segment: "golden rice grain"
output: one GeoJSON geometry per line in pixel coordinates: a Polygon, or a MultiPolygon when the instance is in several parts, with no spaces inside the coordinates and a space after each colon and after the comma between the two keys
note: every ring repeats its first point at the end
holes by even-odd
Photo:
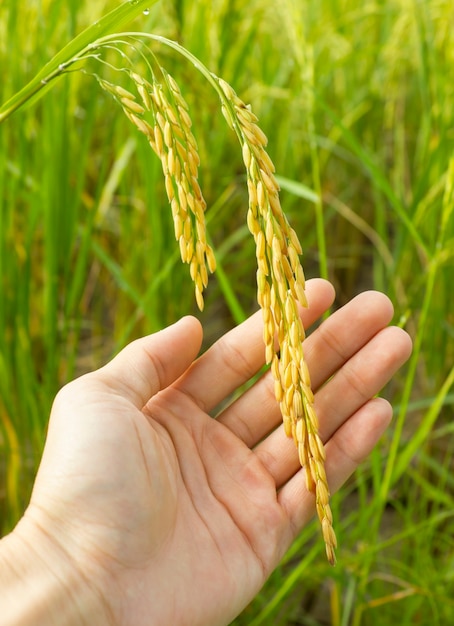
{"type": "Polygon", "coordinates": [[[130,121],[146,136],[152,148],[160,158],[164,175],[166,192],[171,205],[175,236],[178,241],[182,260],[190,265],[190,274],[195,286],[195,293],[198,306],[202,309],[204,305],[203,291],[208,283],[208,272],[214,272],[216,265],[214,253],[207,243],[204,213],[206,206],[197,178],[200,161],[196,141],[191,130],[192,122],[188,112],[188,107],[174,78],[162,70],[170,98],[166,94],[163,86],[154,79],[151,83],[134,71],[130,74],[142,103],[138,102],[135,95],[121,86],[99,79],[101,86],[115,97],[130,121]],[[153,124],[149,123],[143,115],[149,110],[153,118],[153,124]]]}
{"type": "Polygon", "coordinates": [[[248,227],[255,239],[258,268],[257,277],[257,297],[263,312],[265,354],[266,362],[271,364],[276,398],[280,405],[286,435],[294,437],[301,464],[305,470],[307,488],[315,493],[317,513],[320,519],[328,560],[334,565],[336,541],[329,504],[329,492],[324,465],[325,455],[323,445],[318,435],[318,421],[313,404],[314,398],[310,385],[310,377],[302,347],[305,334],[298,312],[297,305],[307,306],[304,274],[299,257],[302,251],[297,235],[287,222],[279,200],[279,185],[274,175],[275,169],[271,159],[266,151],[267,138],[257,124],[257,118],[224,80],[218,78],[220,87],[228,102],[223,102],[223,114],[230,126],[239,131],[243,160],[246,168],[249,199],[247,218],[248,227]],[[278,352],[275,347],[275,335],[277,335],[278,352]]]}

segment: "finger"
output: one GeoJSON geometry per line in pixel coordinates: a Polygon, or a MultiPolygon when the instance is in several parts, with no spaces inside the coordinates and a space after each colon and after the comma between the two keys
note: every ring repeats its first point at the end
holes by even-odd
{"type": "MultiPolygon", "coordinates": [[[[261,312],[259,311],[243,323],[225,335],[203,354],[178,383],[179,390],[191,396],[205,412],[209,412],[235,390],[256,374],[265,363],[265,350],[263,340],[263,329],[261,312]]],[[[331,305],[334,298],[334,290],[330,283],[321,279],[314,279],[307,282],[307,296],[310,307],[302,312],[303,324],[308,327],[331,305]]]]}
{"type": "MultiPolygon", "coordinates": [[[[359,465],[370,453],[381,437],[391,421],[392,415],[392,409],[388,402],[380,398],[376,398],[371,400],[357,411],[335,434],[326,447],[326,468],[328,481],[332,493],[338,490],[359,465]]],[[[292,530],[292,536],[289,541],[293,540],[300,530],[313,517],[315,510],[315,502],[313,494],[308,491],[306,487],[304,469],[302,469],[286,484],[282,488],[278,495],[278,500],[288,516],[292,530]]]]}
{"type": "Polygon", "coordinates": [[[305,344],[305,354],[311,374],[312,387],[314,391],[321,385],[380,330],[389,324],[393,316],[393,305],[385,294],[375,291],[365,291],[354,298],[324,322],[313,336],[309,337],[305,344]]]}
{"type": "MultiPolygon", "coordinates": [[[[343,425],[364,405],[383,388],[388,381],[407,359],[411,351],[411,342],[404,330],[394,327],[389,327],[381,331],[360,351],[351,358],[343,367],[315,396],[315,408],[319,417],[321,438],[324,443],[328,442],[343,425]]],[[[293,440],[286,437],[281,427],[273,432],[256,447],[256,451],[265,466],[274,478],[279,489],[299,468],[299,461],[293,440]]]]}
{"type": "MultiPolygon", "coordinates": [[[[327,319],[304,343],[304,351],[312,380],[312,386],[314,391],[324,382],[347,360],[364,345],[380,330],[389,323],[393,312],[392,306],[388,298],[379,292],[366,292],[358,296],[327,319]]],[[[228,427],[250,447],[254,445],[274,429],[281,419],[280,412],[274,396],[274,383],[270,372],[264,376],[246,393],[230,406],[225,411],[218,419],[228,427]]]]}
{"type": "Polygon", "coordinates": [[[142,409],[152,396],[172,383],[185,371],[196,357],[201,345],[202,337],[201,325],[196,318],[188,316],[159,332],[137,340],[126,346],[108,365],[87,376],[92,376],[106,385],[115,393],[128,399],[138,408],[142,409]]]}
{"type": "Polygon", "coordinates": [[[335,431],[362,405],[381,390],[395,373],[409,357],[411,350],[411,342],[407,333],[398,327],[387,327],[375,335],[364,348],[355,354],[333,377],[317,394],[317,406],[320,413],[330,417],[320,424],[320,433],[322,440],[326,441],[330,439],[335,431]]]}

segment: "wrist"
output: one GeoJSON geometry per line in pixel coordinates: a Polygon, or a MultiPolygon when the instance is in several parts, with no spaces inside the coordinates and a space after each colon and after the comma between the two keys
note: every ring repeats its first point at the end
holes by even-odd
{"type": "Polygon", "coordinates": [[[73,561],[63,548],[42,530],[24,519],[18,525],[12,533],[0,540],[0,613],[5,626],[73,626],[82,626],[95,624],[101,626],[113,624],[100,593],[97,588],[73,561]]]}

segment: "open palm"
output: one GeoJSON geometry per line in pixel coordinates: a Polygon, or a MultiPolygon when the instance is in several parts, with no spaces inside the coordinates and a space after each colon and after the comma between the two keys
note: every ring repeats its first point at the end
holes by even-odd
{"type": "MultiPolygon", "coordinates": [[[[260,313],[222,338],[196,361],[202,337],[200,324],[189,316],[168,329],[130,344],[110,364],[67,385],[58,395],[53,408],[46,447],[26,519],[63,551],[102,598],[114,625],[227,625],[252,599],[315,509],[312,495],[308,493],[293,443],[284,434],[269,372],[219,412],[216,420],[211,417],[216,408],[259,371],[265,362],[260,313]]],[[[408,356],[411,348],[408,336],[398,328],[388,326],[393,310],[386,296],[367,291],[330,317],[305,341],[305,350],[312,376],[323,439],[327,450],[327,473],[332,492],[341,485],[376,443],[391,419],[389,403],[374,397],[408,356]]],[[[309,309],[302,313],[305,326],[310,325],[331,305],[333,288],[323,280],[308,281],[309,309]]]]}

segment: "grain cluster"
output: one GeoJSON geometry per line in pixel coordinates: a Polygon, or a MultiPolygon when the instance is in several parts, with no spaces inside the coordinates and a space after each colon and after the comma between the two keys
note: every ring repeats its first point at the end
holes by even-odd
{"type": "Polygon", "coordinates": [[[196,140],[191,130],[191,119],[188,112],[188,107],[175,80],[161,68],[164,82],[148,81],[136,73],[131,71],[131,77],[137,90],[137,96],[120,86],[98,79],[102,87],[118,101],[127,117],[147,138],[152,148],[160,159],[165,181],[165,187],[173,215],[175,237],[179,244],[181,260],[189,265],[191,277],[195,286],[195,298],[201,311],[204,307],[203,291],[208,286],[208,272],[214,272],[216,265],[214,253],[206,238],[205,210],[206,206],[198,181],[198,169],[200,162],[196,140]],[[147,119],[147,113],[151,114],[151,124],[147,119]]]}
{"type": "Polygon", "coordinates": [[[280,405],[285,432],[293,439],[297,448],[301,465],[305,470],[307,488],[315,494],[317,512],[321,525],[329,562],[335,564],[336,537],[333,528],[333,520],[329,502],[329,491],[325,468],[325,453],[323,444],[319,436],[319,428],[309,374],[303,351],[304,329],[297,306],[307,306],[304,272],[300,261],[301,247],[296,233],[290,226],[282,209],[279,198],[279,186],[274,175],[275,168],[266,150],[267,138],[257,124],[257,118],[250,109],[237,95],[231,86],[221,79],[217,79],[225,97],[223,113],[230,126],[235,130],[241,143],[244,163],[246,168],[249,199],[247,223],[256,243],[258,300],[262,310],[266,361],[270,363],[275,383],[275,396],[280,405]]]}
{"type": "MultiPolygon", "coordinates": [[[[274,378],[275,394],[281,410],[285,433],[294,440],[305,475],[308,490],[315,494],[316,508],[321,525],[329,562],[335,564],[336,540],[329,500],[329,491],[325,469],[325,451],[321,440],[309,373],[303,350],[305,332],[299,313],[299,306],[306,307],[305,278],[300,260],[301,246],[281,207],[274,165],[266,150],[267,138],[257,123],[257,118],[251,110],[237,95],[229,84],[213,75],[221,97],[223,115],[240,140],[246,170],[249,201],[247,223],[256,243],[257,271],[257,298],[263,314],[263,335],[266,361],[270,366],[274,378]]],[[[199,157],[187,105],[175,80],[161,68],[163,82],[146,80],[134,72],[130,74],[138,95],[99,78],[100,85],[114,96],[131,122],[146,136],[152,148],[161,160],[167,195],[171,206],[175,232],[183,262],[189,264],[198,306],[202,311],[204,304],[203,292],[208,283],[208,272],[214,272],[216,264],[214,254],[206,239],[205,213],[206,205],[198,181],[199,157]]]]}

